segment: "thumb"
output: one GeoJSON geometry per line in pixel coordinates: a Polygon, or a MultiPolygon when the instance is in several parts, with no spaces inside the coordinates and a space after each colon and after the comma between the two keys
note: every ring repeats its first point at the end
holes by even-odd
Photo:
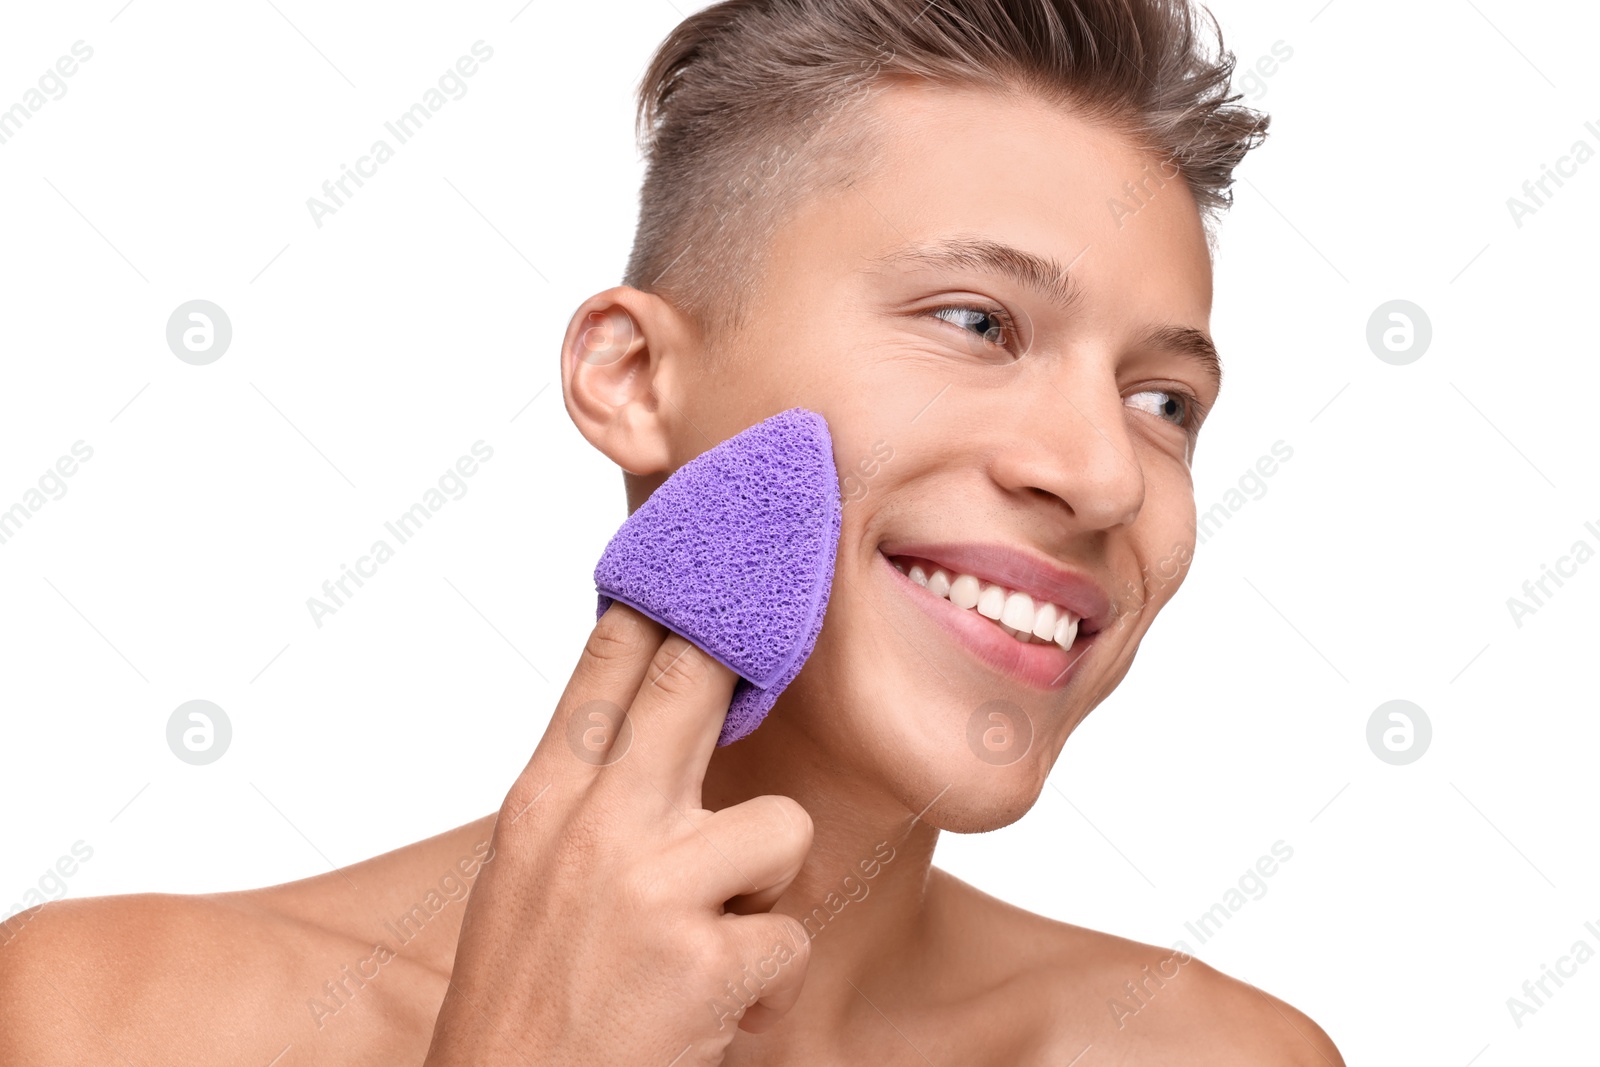
{"type": "Polygon", "coordinates": [[[811,946],[808,932],[797,919],[783,914],[764,913],[746,916],[726,916],[723,921],[729,923],[740,946],[740,958],[745,961],[740,973],[724,983],[723,994],[713,1007],[721,1025],[736,1022],[740,1028],[750,1032],[762,1032],[774,1025],[798,1000],[808,968],[811,946]]]}

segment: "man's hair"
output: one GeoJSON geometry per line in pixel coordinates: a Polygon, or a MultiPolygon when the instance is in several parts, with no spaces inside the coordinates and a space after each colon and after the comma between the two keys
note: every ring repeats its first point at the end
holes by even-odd
{"type": "Polygon", "coordinates": [[[1188,0],[723,0],[683,20],[660,45],[638,87],[637,135],[647,163],[637,229],[623,284],[663,295],[712,334],[742,326],[750,292],[760,282],[768,244],[783,218],[802,200],[845,185],[877,167],[882,130],[863,105],[885,86],[910,81],[1034,96],[1124,134],[1182,175],[1208,227],[1231,202],[1232,171],[1264,137],[1269,120],[1229,93],[1234,61],[1208,11],[1216,49],[1208,49],[1188,0]]]}

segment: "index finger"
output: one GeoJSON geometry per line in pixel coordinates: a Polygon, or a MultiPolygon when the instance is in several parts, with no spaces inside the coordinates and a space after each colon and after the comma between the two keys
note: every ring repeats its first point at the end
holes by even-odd
{"type": "Polygon", "coordinates": [[[548,724],[522,775],[530,775],[537,766],[552,776],[585,786],[602,768],[624,757],[631,743],[625,712],[644,680],[647,668],[669,633],[661,624],[620,602],[613,602],[596,622],[548,724]]]}

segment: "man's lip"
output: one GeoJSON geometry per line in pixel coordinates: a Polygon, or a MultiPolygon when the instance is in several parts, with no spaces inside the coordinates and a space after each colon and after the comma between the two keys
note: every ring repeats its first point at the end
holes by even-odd
{"type": "Polygon", "coordinates": [[[951,574],[969,574],[983,581],[1027,594],[1037,602],[1050,602],[1065,608],[1081,619],[1080,632],[1091,633],[1101,630],[1110,618],[1110,597],[1096,581],[1082,573],[1009,545],[990,543],[885,542],[879,550],[886,557],[905,556],[925,559],[938,565],[951,574]]]}
{"type": "Polygon", "coordinates": [[[916,583],[893,566],[888,556],[879,552],[889,581],[905,591],[910,601],[923,610],[937,626],[989,668],[1036,689],[1057,690],[1065,688],[1076,675],[1081,661],[1097,640],[1097,635],[1080,632],[1071,648],[1065,651],[1053,642],[1024,643],[1006,634],[994,622],[969,609],[963,609],[916,583]]]}

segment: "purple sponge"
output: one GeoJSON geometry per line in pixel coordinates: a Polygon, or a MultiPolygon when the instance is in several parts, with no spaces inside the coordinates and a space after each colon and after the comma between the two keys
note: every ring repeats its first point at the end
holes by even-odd
{"type": "Polygon", "coordinates": [[[828,603],[841,527],[841,499],[830,434],[822,416],[798,407],[776,414],[713,447],[679,468],[627,519],[608,544],[594,572],[599,617],[616,599],[686,638],[739,676],[717,744],[725,746],[753,732],[800,670],[815,644],[828,603]]]}

